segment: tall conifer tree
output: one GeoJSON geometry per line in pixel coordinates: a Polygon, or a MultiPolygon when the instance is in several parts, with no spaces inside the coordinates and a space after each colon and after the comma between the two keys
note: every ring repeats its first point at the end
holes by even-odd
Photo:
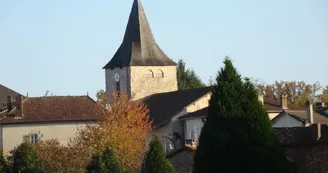
{"type": "Polygon", "coordinates": [[[223,68],[219,71],[209,104],[209,113],[201,133],[199,144],[195,157],[194,173],[214,173],[218,172],[227,173],[283,173],[287,171],[287,163],[286,158],[280,148],[279,143],[272,129],[268,114],[262,104],[258,99],[258,92],[248,79],[243,80],[234,67],[230,59],[226,57],[223,68]]]}

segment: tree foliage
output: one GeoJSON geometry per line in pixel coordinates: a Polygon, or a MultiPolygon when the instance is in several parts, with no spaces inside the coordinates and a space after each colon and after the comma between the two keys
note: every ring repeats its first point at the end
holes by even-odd
{"type": "Polygon", "coordinates": [[[99,104],[103,107],[105,107],[107,103],[107,95],[105,91],[101,89],[102,90],[97,91],[96,96],[98,104],[99,104]]]}
{"type": "Polygon", "coordinates": [[[181,59],[180,59],[177,65],[177,72],[178,86],[178,90],[183,90],[197,88],[204,87],[205,85],[201,80],[196,74],[193,69],[186,69],[185,64],[185,62],[181,59]]]}
{"type": "Polygon", "coordinates": [[[157,136],[154,136],[152,140],[149,144],[149,149],[146,154],[146,157],[145,157],[142,169],[142,173],[174,173],[175,171],[174,167],[171,164],[166,158],[166,154],[164,150],[163,146],[160,140],[157,136]]]}
{"type": "Polygon", "coordinates": [[[36,150],[32,144],[28,143],[23,143],[20,145],[13,151],[13,155],[12,159],[13,165],[12,169],[14,173],[41,173],[45,172],[44,170],[43,161],[40,159],[38,151],[36,150]]]}
{"type": "Polygon", "coordinates": [[[286,165],[287,161],[281,149],[278,141],[272,129],[268,114],[260,101],[258,101],[258,91],[248,79],[243,80],[234,67],[230,59],[226,58],[224,62],[225,66],[219,71],[209,104],[209,114],[206,120],[200,135],[199,143],[194,160],[194,173],[208,173],[220,171],[220,172],[231,173],[241,172],[246,173],[281,173],[288,172],[286,165]]]}
{"type": "Polygon", "coordinates": [[[0,173],[5,173],[7,169],[7,162],[5,158],[4,157],[3,152],[4,151],[0,150],[0,173]]]}
{"type": "Polygon", "coordinates": [[[288,97],[290,103],[292,103],[303,106],[305,105],[307,100],[309,99],[313,102],[317,101],[321,101],[320,98],[321,100],[323,94],[320,94],[322,87],[319,82],[317,82],[313,84],[308,84],[303,81],[275,81],[275,83],[274,84],[270,84],[260,83],[258,81],[254,81],[254,83],[260,92],[262,94],[266,97],[270,98],[279,99],[281,94],[286,94],[288,97]]]}
{"type": "Polygon", "coordinates": [[[145,152],[145,143],[147,138],[150,134],[152,129],[152,122],[149,117],[149,111],[144,103],[140,102],[135,102],[129,98],[127,94],[123,93],[113,93],[114,101],[110,105],[109,109],[104,109],[104,116],[99,123],[99,126],[88,126],[84,129],[80,131],[77,139],[81,144],[89,147],[96,152],[103,152],[106,148],[109,145],[113,151],[121,160],[124,170],[128,172],[135,172],[141,168],[142,159],[145,152]]]}
{"type": "Polygon", "coordinates": [[[79,143],[73,139],[69,141],[66,145],[61,145],[57,139],[53,139],[45,141],[40,141],[36,146],[36,148],[39,152],[40,158],[43,160],[45,168],[47,169],[47,172],[54,173],[63,173],[70,172],[74,173],[85,172],[85,168],[88,164],[93,154],[93,150],[90,149],[90,147],[84,146],[79,143]]]}
{"type": "Polygon", "coordinates": [[[318,96],[319,100],[323,102],[327,105],[328,105],[328,84],[323,90],[321,94],[318,96]]]}
{"type": "Polygon", "coordinates": [[[124,172],[122,166],[122,165],[118,157],[113,152],[109,146],[108,146],[104,152],[103,153],[99,153],[94,156],[93,157],[90,163],[87,168],[87,172],[90,173],[122,173],[124,172]]]}

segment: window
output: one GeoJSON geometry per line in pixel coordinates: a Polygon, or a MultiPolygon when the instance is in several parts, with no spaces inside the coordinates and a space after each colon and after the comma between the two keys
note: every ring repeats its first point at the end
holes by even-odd
{"type": "Polygon", "coordinates": [[[31,143],[33,144],[37,144],[39,140],[38,135],[39,134],[32,134],[31,137],[31,143]]]}
{"type": "Polygon", "coordinates": [[[164,78],[164,72],[163,71],[159,69],[159,70],[156,71],[155,77],[158,78],[164,78]]]}
{"type": "Polygon", "coordinates": [[[3,106],[7,107],[5,106],[7,106],[7,102],[3,102],[3,106]]]}
{"type": "Polygon", "coordinates": [[[26,142],[34,144],[37,144],[39,141],[39,135],[37,134],[28,134],[30,135],[26,135],[22,138],[24,138],[23,141],[26,142]]]}
{"type": "Polygon", "coordinates": [[[146,75],[147,78],[154,78],[154,72],[151,70],[150,69],[146,75]]]}

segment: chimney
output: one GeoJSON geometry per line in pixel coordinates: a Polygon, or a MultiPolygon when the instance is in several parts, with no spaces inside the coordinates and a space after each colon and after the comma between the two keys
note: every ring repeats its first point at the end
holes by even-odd
{"type": "Polygon", "coordinates": [[[317,139],[318,141],[321,137],[321,125],[319,122],[317,125],[317,139]]]}
{"type": "Polygon", "coordinates": [[[17,95],[16,98],[16,109],[19,111],[19,115],[22,116],[23,116],[23,99],[24,99],[22,95],[17,95]]]}
{"type": "Polygon", "coordinates": [[[309,101],[307,101],[306,104],[307,116],[307,120],[311,123],[309,124],[313,124],[314,120],[313,122],[313,107],[311,102],[309,101]]]}
{"type": "Polygon", "coordinates": [[[8,112],[12,110],[12,96],[8,96],[7,99],[7,106],[8,112]]]}
{"type": "Polygon", "coordinates": [[[288,104],[287,95],[281,95],[280,98],[280,105],[283,110],[287,110],[288,108],[288,104]]]}
{"type": "Polygon", "coordinates": [[[320,140],[322,134],[320,133],[322,133],[321,129],[321,125],[319,122],[318,124],[314,124],[311,131],[312,131],[313,135],[312,133],[313,137],[313,139],[316,140],[320,140]]]}
{"type": "Polygon", "coordinates": [[[259,94],[258,96],[258,100],[263,104],[264,104],[264,98],[263,94],[259,94]]]}

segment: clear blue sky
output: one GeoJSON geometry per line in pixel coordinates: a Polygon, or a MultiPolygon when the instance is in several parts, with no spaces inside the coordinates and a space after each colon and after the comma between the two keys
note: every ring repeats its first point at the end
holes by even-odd
{"type": "MultiPolygon", "coordinates": [[[[310,83],[318,81],[324,85],[328,85],[328,0],[277,0],[273,1],[245,0],[222,1],[218,0],[141,0],[155,37],[156,41],[169,57],[176,61],[181,58],[185,60],[188,67],[193,68],[203,81],[207,83],[210,76],[215,76],[222,63],[224,56],[229,55],[233,60],[236,67],[243,76],[254,78],[259,78],[268,83],[278,80],[303,80],[310,83]]],[[[121,43],[133,0],[55,0],[51,1],[39,0],[18,1],[14,0],[0,0],[0,83],[24,94],[28,92],[30,96],[41,96],[48,90],[57,95],[82,95],[88,92],[93,97],[97,90],[105,88],[105,79],[103,67],[111,58],[121,43]]]]}

